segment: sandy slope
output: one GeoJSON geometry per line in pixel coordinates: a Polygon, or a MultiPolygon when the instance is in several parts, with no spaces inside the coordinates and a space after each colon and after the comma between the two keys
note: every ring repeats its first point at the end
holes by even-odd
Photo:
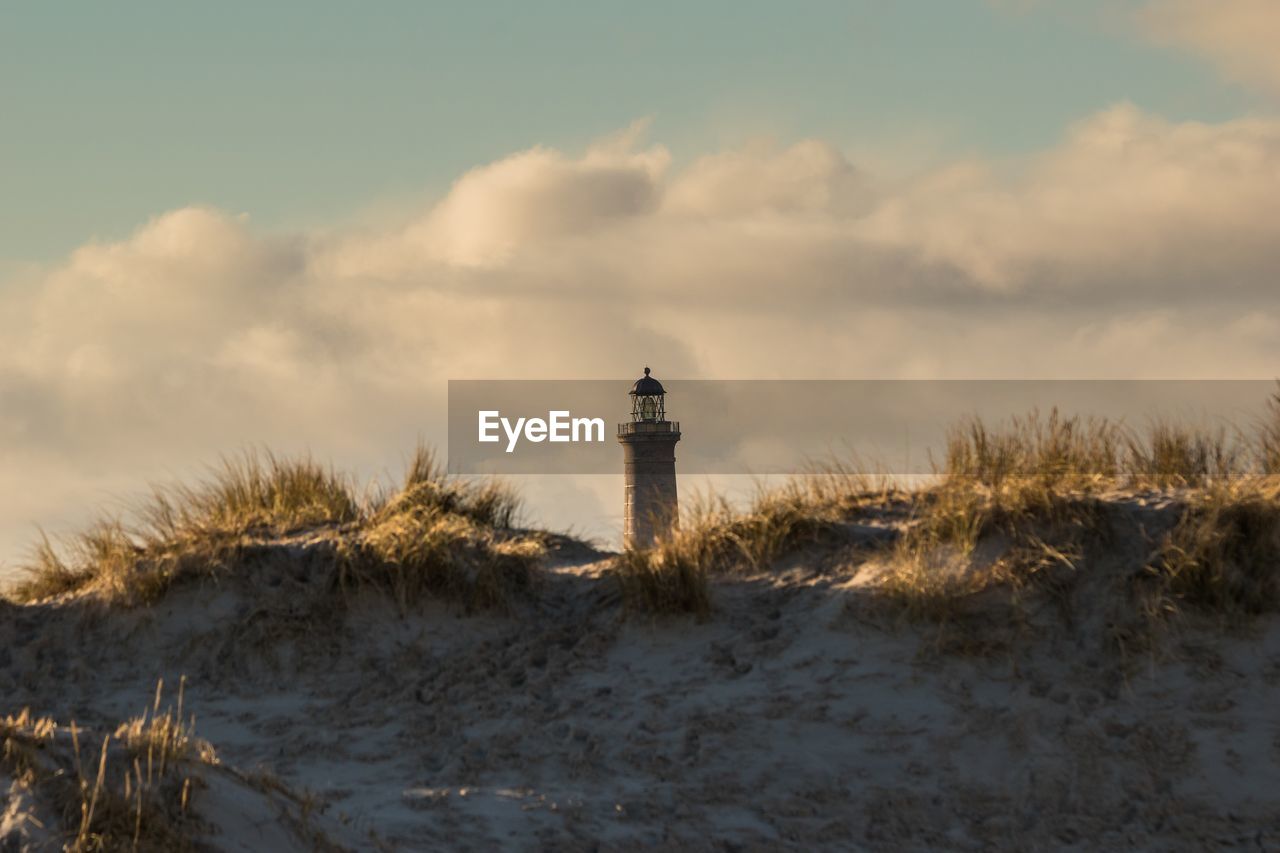
{"type": "MultiPolygon", "coordinates": [[[[1003,652],[975,657],[938,653],[935,632],[879,618],[866,606],[876,561],[867,557],[868,531],[852,528],[848,541],[794,557],[769,576],[722,579],[714,584],[715,615],[708,623],[624,617],[606,570],[609,556],[567,544],[549,569],[538,599],[508,616],[465,616],[438,605],[403,616],[379,601],[355,601],[350,619],[317,626],[290,619],[307,595],[306,572],[259,575],[178,590],[152,611],[100,612],[80,601],[0,610],[0,714],[27,705],[61,719],[102,726],[135,713],[148,702],[157,679],[188,675],[187,703],[225,764],[249,771],[264,768],[320,802],[314,824],[343,846],[406,849],[776,849],[1038,849],[1280,847],[1280,621],[1243,634],[1189,623],[1158,656],[1119,660],[1095,643],[1091,611],[1071,630],[1046,616],[1003,652]]],[[[211,844],[262,849],[236,821],[238,796],[212,796],[198,804],[223,831],[211,844]]],[[[0,809],[16,814],[22,806],[11,798],[0,809]]]]}

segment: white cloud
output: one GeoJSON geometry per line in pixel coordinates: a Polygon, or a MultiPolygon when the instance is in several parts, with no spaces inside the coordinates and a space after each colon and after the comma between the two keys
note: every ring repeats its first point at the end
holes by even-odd
{"type": "Polygon", "coordinates": [[[1280,93],[1280,7],[1274,0],[1153,0],[1140,9],[1138,20],[1143,32],[1155,41],[1191,51],[1219,67],[1225,75],[1240,82],[1262,87],[1274,93],[1280,93]]]}
{"type": "Polygon", "coordinates": [[[1280,260],[1275,200],[1280,189],[1280,120],[1244,119],[1211,125],[1196,122],[1174,123],[1144,113],[1130,105],[1119,105],[1082,121],[1072,129],[1063,144],[1034,158],[1013,178],[999,179],[986,164],[961,164],[939,172],[888,200],[869,219],[865,234],[955,266],[970,284],[1002,291],[1045,289],[1077,291],[1101,288],[1116,296],[1149,291],[1171,298],[1186,288],[1269,288],[1268,268],[1280,260]]]}
{"type": "MultiPolygon", "coordinates": [[[[445,380],[453,377],[628,377],[647,361],[663,377],[1268,377],[1280,360],[1271,312],[1280,260],[1280,120],[1254,119],[1211,124],[1173,123],[1123,104],[1079,122],[1058,145],[1022,163],[963,162],[896,184],[864,173],[829,143],[809,139],[784,148],[761,143],[710,154],[673,173],[666,149],[642,142],[640,127],[594,145],[579,157],[539,147],[467,172],[439,202],[395,227],[360,233],[284,236],[261,233],[242,217],[194,207],[161,215],[124,240],[87,244],[58,267],[0,289],[0,519],[0,555],[11,554],[30,522],[77,518],[101,500],[103,489],[130,490],[254,442],[317,454],[371,473],[393,465],[418,434],[443,442],[445,380]]],[[[601,508],[557,500],[546,511],[556,524],[602,515],[601,508]]],[[[600,489],[541,488],[594,501],[600,489]]]]}
{"type": "Polygon", "coordinates": [[[555,150],[537,147],[470,171],[457,180],[441,203],[397,233],[381,236],[372,244],[348,245],[333,259],[344,272],[397,273],[410,272],[433,261],[463,267],[497,266],[509,261],[514,253],[531,244],[587,233],[651,212],[658,202],[659,182],[671,158],[661,145],[637,152],[633,146],[647,125],[640,121],[626,132],[594,144],[583,156],[574,160],[555,150]]]}
{"type": "Polygon", "coordinates": [[[666,193],[664,210],[674,214],[690,214],[713,218],[778,214],[795,215],[806,214],[845,215],[864,211],[870,201],[870,193],[865,180],[833,145],[819,140],[803,140],[780,152],[766,143],[760,142],[743,149],[720,152],[698,159],[673,182],[666,193]]]}

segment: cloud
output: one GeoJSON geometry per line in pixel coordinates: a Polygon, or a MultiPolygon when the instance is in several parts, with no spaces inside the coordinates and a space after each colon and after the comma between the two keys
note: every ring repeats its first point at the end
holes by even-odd
{"type": "Polygon", "coordinates": [[[382,236],[371,245],[350,246],[334,260],[347,272],[408,272],[424,264],[441,263],[464,267],[500,266],[527,245],[592,232],[652,211],[660,195],[659,182],[671,158],[661,145],[637,152],[633,147],[648,123],[639,121],[625,132],[596,143],[581,157],[574,160],[555,150],[537,147],[472,170],[457,180],[443,200],[425,215],[411,222],[401,232],[382,236]]]}
{"type": "MultiPolygon", "coordinates": [[[[663,377],[1267,377],[1280,359],[1271,308],[1280,260],[1280,120],[1259,118],[1218,123],[1172,122],[1122,104],[1082,120],[1050,149],[1020,161],[964,161],[908,178],[868,174],[829,142],[756,143],[695,158],[677,170],[664,147],[646,143],[639,126],[573,154],[536,147],[467,172],[439,201],[391,228],[344,233],[266,234],[244,217],[202,207],[165,212],[122,240],[90,242],[53,269],[9,281],[0,294],[0,557],[28,538],[31,522],[77,521],[108,492],[135,492],[146,480],[174,476],[249,443],[312,452],[369,475],[393,467],[419,434],[443,444],[445,385],[449,378],[628,378],[647,362],[663,377]]],[[[616,515],[616,508],[586,504],[609,490],[539,485],[534,493],[562,496],[534,509],[553,524],[616,515]]]]}
{"type": "Polygon", "coordinates": [[[1280,93],[1280,7],[1272,0],[1152,0],[1138,12],[1138,22],[1143,32],[1156,42],[1188,50],[1216,65],[1228,77],[1242,83],[1258,86],[1273,93],[1280,93]]]}
{"type": "Polygon", "coordinates": [[[807,214],[848,215],[864,210],[870,199],[870,190],[865,179],[833,145],[819,140],[805,140],[779,151],[766,142],[757,142],[742,149],[720,152],[697,159],[670,187],[665,196],[664,210],[676,214],[689,214],[712,218],[784,214],[807,214]]]}
{"type": "Polygon", "coordinates": [[[1034,158],[1014,176],[1000,179],[988,164],[960,163],[927,177],[888,200],[868,218],[864,234],[956,267],[967,284],[998,291],[1066,291],[1105,301],[1139,294],[1185,299],[1206,288],[1261,291],[1272,285],[1266,268],[1280,259],[1276,246],[1275,197],[1280,188],[1280,120],[1244,119],[1217,124],[1173,123],[1122,103],[1073,126],[1063,144],[1034,158]]]}

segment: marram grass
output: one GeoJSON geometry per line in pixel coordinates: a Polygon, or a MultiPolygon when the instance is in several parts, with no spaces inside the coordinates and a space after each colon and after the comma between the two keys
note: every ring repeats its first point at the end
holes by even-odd
{"type": "MultiPolygon", "coordinates": [[[[1157,421],[1143,428],[1034,411],[1001,425],[966,419],[953,429],[933,484],[912,492],[894,491],[887,478],[862,475],[858,465],[827,462],[775,489],[761,488],[747,507],[737,508],[715,495],[688,501],[680,527],[650,547],[626,549],[613,571],[631,611],[710,614],[712,580],[724,574],[770,572],[782,556],[823,541],[870,507],[906,506],[898,540],[876,557],[886,565],[879,592],[915,619],[947,619],[950,600],[971,599],[977,590],[1029,589],[1081,562],[1110,535],[1107,496],[1156,489],[1183,508],[1144,570],[1152,611],[1189,610],[1253,613],[1280,608],[1275,485],[1280,460],[1280,398],[1275,396],[1266,418],[1248,430],[1157,421]],[[980,544],[1004,543],[979,571],[957,574],[956,565],[977,563],[980,544]]],[[[32,553],[26,580],[10,594],[26,602],[90,587],[110,601],[147,605],[183,578],[234,573],[257,543],[320,529],[331,543],[331,583],[344,596],[366,588],[388,596],[404,609],[425,598],[442,598],[477,608],[499,607],[534,587],[534,568],[544,552],[539,537],[514,531],[520,500],[507,486],[448,478],[427,450],[419,448],[410,461],[397,489],[360,496],[350,479],[312,461],[251,453],[224,463],[202,484],[156,490],[131,524],[105,518],[58,548],[43,535],[32,553]]]]}
{"type": "Polygon", "coordinates": [[[8,593],[16,601],[29,602],[88,589],[109,602],[144,606],[158,601],[174,583],[200,576],[224,577],[244,567],[267,543],[310,532],[321,534],[333,553],[325,568],[337,593],[372,588],[390,595],[404,608],[429,595],[459,601],[470,607],[496,607],[531,586],[533,568],[544,552],[539,540],[513,530],[520,509],[517,495],[502,483],[467,481],[446,476],[427,449],[419,447],[410,459],[400,488],[359,498],[351,480],[305,457],[291,460],[252,452],[222,462],[202,484],[157,489],[135,513],[134,523],[104,518],[58,547],[42,534],[25,569],[25,578],[8,593]]]}

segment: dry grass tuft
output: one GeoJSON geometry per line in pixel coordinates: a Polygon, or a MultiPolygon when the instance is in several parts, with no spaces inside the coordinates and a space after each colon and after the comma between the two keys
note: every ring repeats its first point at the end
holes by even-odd
{"type": "Polygon", "coordinates": [[[1106,541],[1112,532],[1104,505],[1093,493],[1116,482],[1122,474],[1125,433],[1119,425],[1107,421],[1064,418],[1055,409],[1045,418],[1035,411],[996,430],[973,418],[950,432],[945,464],[937,485],[914,494],[912,516],[890,556],[877,589],[880,601],[909,620],[929,623],[950,631],[949,648],[974,653],[1006,648],[1014,635],[1026,627],[1029,597],[1049,598],[1070,618],[1068,596],[1086,551],[1106,541]]]}
{"type": "Polygon", "coordinates": [[[919,496],[915,516],[887,558],[886,567],[876,588],[879,601],[908,620],[936,625],[950,650],[976,653],[1003,650],[1027,621],[1027,599],[1031,593],[1044,593],[1057,602],[1068,617],[1067,599],[1087,547],[1108,534],[1100,505],[1090,498],[1057,496],[1038,483],[1013,484],[1006,480],[1000,489],[958,485],[954,480],[919,496]]]}
{"type": "Polygon", "coordinates": [[[206,481],[195,487],[180,486],[155,489],[149,501],[136,508],[137,522],[129,527],[118,519],[103,519],[68,540],[61,554],[43,534],[24,570],[26,577],[9,594],[18,601],[29,602],[88,587],[96,589],[108,601],[130,604],[153,604],[175,580],[188,575],[225,571],[235,560],[244,541],[251,536],[280,535],[308,527],[342,524],[360,519],[361,510],[349,481],[305,457],[285,461],[271,454],[246,453],[236,458],[225,458],[206,481]]]}
{"type": "Polygon", "coordinates": [[[1031,588],[1063,592],[1083,555],[1078,545],[1056,546],[1028,535],[1026,541],[1006,549],[996,558],[983,562],[965,560],[954,552],[938,551],[904,550],[897,554],[879,588],[880,595],[909,619],[945,626],[977,621],[982,628],[999,627],[991,625],[993,610],[1000,620],[1024,621],[1023,596],[1031,588]]]}
{"type": "Polygon", "coordinates": [[[1267,412],[1257,426],[1256,435],[1257,452],[1261,474],[1268,476],[1280,476],[1280,390],[1276,390],[1269,399],[1267,412]]]}
{"type": "Polygon", "coordinates": [[[247,451],[236,457],[224,457],[208,479],[193,488],[181,486],[156,490],[151,503],[140,511],[148,538],[166,541],[241,534],[258,531],[278,534],[326,524],[340,524],[358,519],[361,510],[352,481],[306,456],[283,460],[268,452],[247,451]]]}
{"type": "Polygon", "coordinates": [[[307,459],[283,460],[268,454],[224,460],[211,479],[194,488],[180,486],[155,490],[150,501],[137,511],[138,522],[130,527],[117,520],[103,521],[69,540],[61,552],[43,536],[26,568],[27,577],[9,595],[26,603],[85,588],[109,602],[135,606],[156,603],[174,583],[194,577],[227,577],[253,563],[270,544],[292,535],[321,530],[333,556],[325,570],[332,574],[330,588],[341,593],[366,587],[390,594],[403,609],[430,595],[477,607],[499,607],[532,585],[533,568],[545,552],[538,539],[510,530],[519,512],[519,499],[509,487],[499,483],[479,483],[448,477],[425,448],[419,447],[411,458],[401,489],[361,503],[350,480],[307,459]]]}
{"type": "MultiPolygon", "coordinates": [[[[882,506],[894,497],[902,494],[894,478],[855,454],[833,455],[810,462],[800,474],[792,478],[778,493],[793,505],[803,507],[825,518],[846,518],[869,506],[882,506]]],[[[757,491],[758,499],[764,490],[757,491]]]]}
{"type": "Polygon", "coordinates": [[[679,528],[662,537],[650,547],[628,547],[618,561],[617,573],[627,607],[650,612],[691,613],[706,617],[710,609],[708,578],[714,574],[737,571],[768,572],[777,558],[819,538],[855,503],[865,498],[864,491],[845,491],[841,486],[865,481],[831,471],[795,478],[779,489],[758,488],[752,503],[745,510],[735,510],[724,497],[701,495],[687,502],[679,528]]]}
{"type": "Polygon", "coordinates": [[[1008,426],[1002,429],[989,428],[981,419],[973,418],[963,421],[949,432],[943,472],[944,483],[954,486],[982,486],[999,490],[1010,483],[1035,483],[1045,488],[1079,489],[1114,480],[1119,475],[1124,437],[1121,425],[1102,419],[1082,419],[1078,417],[1063,417],[1055,407],[1045,418],[1035,409],[1026,416],[1013,418],[1008,426]]]}
{"type": "Polygon", "coordinates": [[[1235,431],[1156,419],[1142,432],[1108,420],[1064,417],[1054,408],[1046,418],[1035,411],[994,428],[973,417],[950,431],[942,476],[946,484],[968,486],[979,485],[998,490],[1010,484],[1034,484],[1057,491],[1087,491],[1099,487],[1177,488],[1203,486],[1242,477],[1277,464],[1272,458],[1280,459],[1280,396],[1273,404],[1274,420],[1261,425],[1258,441],[1252,447],[1235,431]]]}
{"type": "Polygon", "coordinates": [[[1228,482],[1191,497],[1180,519],[1163,542],[1152,568],[1168,605],[1165,609],[1177,609],[1182,605],[1226,616],[1255,615],[1280,610],[1280,483],[1270,478],[1228,482]]]}
{"type": "Polygon", "coordinates": [[[181,708],[160,710],[161,686],[157,687],[156,703],[149,712],[120,726],[114,734],[105,734],[96,750],[81,741],[83,732],[73,724],[64,729],[49,719],[37,719],[27,711],[0,720],[0,764],[58,823],[45,827],[58,845],[67,851],[198,850],[202,827],[191,811],[191,800],[202,784],[198,767],[218,762],[210,746],[194,737],[192,723],[183,721],[181,708]]]}
{"type": "Polygon", "coordinates": [[[137,760],[145,759],[146,765],[162,773],[167,766],[178,761],[199,761],[206,764],[217,764],[218,760],[210,743],[194,737],[194,719],[184,718],[185,677],[180,680],[176,705],[162,706],[164,680],[158,681],[152,707],[139,716],[120,725],[114,733],[115,739],[125,745],[130,755],[137,760]]]}
{"type": "Polygon", "coordinates": [[[826,486],[807,478],[798,478],[777,489],[758,488],[752,502],[744,511],[734,512],[723,499],[706,497],[694,501],[687,515],[688,538],[701,540],[685,547],[699,552],[708,571],[717,572],[740,570],[767,571],[778,557],[817,539],[833,525],[838,516],[836,493],[826,486]]]}
{"type": "Polygon", "coordinates": [[[701,619],[709,617],[711,606],[707,566],[708,556],[702,551],[707,540],[696,531],[677,531],[646,549],[627,548],[618,559],[615,571],[620,585],[624,604],[629,610],[659,614],[692,614],[701,619]]]}
{"type": "Polygon", "coordinates": [[[0,762],[15,782],[21,785],[31,785],[36,779],[41,767],[39,751],[53,738],[57,731],[57,726],[52,719],[34,717],[27,708],[17,714],[0,717],[0,762]]]}
{"type": "MultiPolygon", "coordinates": [[[[1025,620],[1027,592],[1045,593],[1065,605],[1076,567],[1086,558],[1099,561],[1118,554],[1111,517],[1097,490],[1127,488],[1180,489],[1174,498],[1186,506],[1140,581],[1108,587],[1128,603],[1111,602],[1108,621],[1141,646],[1170,614],[1190,608],[1231,617],[1280,610],[1280,505],[1275,478],[1257,476],[1271,470],[1267,455],[1280,439],[1280,426],[1269,434],[1265,423],[1254,446],[1230,431],[1155,421],[1143,435],[1106,422],[1063,419],[1054,412],[1045,420],[1032,413],[1003,429],[991,429],[975,419],[953,431],[939,485],[916,494],[913,518],[891,557],[880,587],[881,596],[909,618],[944,625],[971,625],[968,637],[992,636],[1025,620]]],[[[1280,397],[1273,402],[1272,413],[1280,424],[1280,397]]],[[[1142,556],[1133,553],[1133,571],[1142,566],[1142,556]]]]}
{"type": "Polygon", "coordinates": [[[519,497],[501,482],[476,482],[448,477],[429,450],[420,446],[411,457],[400,492],[380,500],[360,528],[339,543],[338,584],[344,590],[371,588],[390,594],[402,611],[430,596],[464,604],[469,609],[503,609],[533,587],[535,566],[545,555],[545,547],[536,537],[515,534],[511,529],[520,511],[519,497]]]}
{"type": "Polygon", "coordinates": [[[545,554],[545,547],[534,537],[509,537],[466,516],[449,514],[434,508],[415,506],[382,518],[378,523],[339,542],[338,585],[344,591],[375,589],[390,595],[402,611],[430,597],[462,603],[469,609],[502,609],[533,588],[535,567],[545,554]]]}
{"type": "Polygon", "coordinates": [[[1225,428],[1211,429],[1159,420],[1151,424],[1145,437],[1129,435],[1126,442],[1125,466],[1131,486],[1161,488],[1202,487],[1243,477],[1250,472],[1247,448],[1229,436],[1225,428]]]}
{"type": "MultiPolygon", "coordinates": [[[[34,547],[27,563],[22,567],[25,577],[9,591],[12,597],[20,601],[33,601],[42,600],[76,590],[92,581],[94,561],[87,559],[77,559],[75,554],[68,560],[59,553],[45,532],[40,530],[40,540],[34,547]]],[[[82,549],[88,537],[78,537],[71,543],[73,548],[82,549]]]]}
{"type": "Polygon", "coordinates": [[[482,526],[504,529],[513,527],[518,520],[521,504],[519,497],[507,484],[494,480],[479,482],[449,477],[438,463],[431,449],[419,445],[409,460],[401,489],[396,495],[382,501],[373,518],[374,522],[406,512],[435,512],[465,517],[482,526]]]}

